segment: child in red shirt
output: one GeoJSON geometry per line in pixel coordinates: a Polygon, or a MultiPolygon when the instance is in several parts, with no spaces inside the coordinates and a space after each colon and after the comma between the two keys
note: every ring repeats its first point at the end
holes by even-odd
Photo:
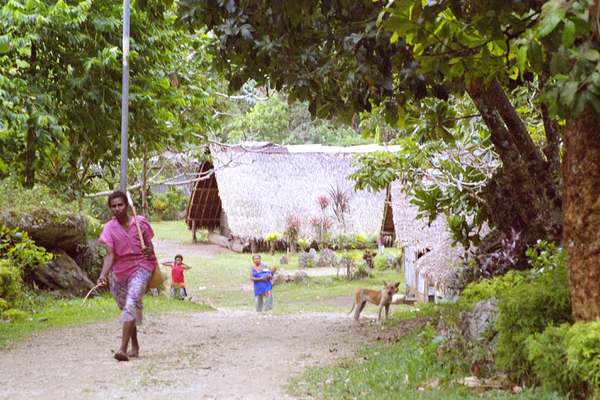
{"type": "Polygon", "coordinates": [[[183,271],[191,269],[191,267],[183,263],[183,259],[182,255],[175,255],[174,261],[163,262],[162,265],[168,266],[172,266],[171,278],[172,276],[171,289],[171,298],[178,298],[182,299],[186,297],[187,293],[185,288],[183,271]]]}

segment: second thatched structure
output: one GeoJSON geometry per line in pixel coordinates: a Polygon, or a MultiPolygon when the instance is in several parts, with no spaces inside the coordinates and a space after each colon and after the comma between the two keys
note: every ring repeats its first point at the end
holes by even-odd
{"type": "Polygon", "coordinates": [[[418,209],[410,201],[399,182],[394,182],[391,186],[392,208],[396,237],[399,246],[404,249],[406,292],[416,297],[420,302],[431,302],[448,295],[452,269],[465,253],[464,249],[460,244],[452,247],[444,218],[438,218],[430,223],[426,218],[417,219],[418,209]]]}

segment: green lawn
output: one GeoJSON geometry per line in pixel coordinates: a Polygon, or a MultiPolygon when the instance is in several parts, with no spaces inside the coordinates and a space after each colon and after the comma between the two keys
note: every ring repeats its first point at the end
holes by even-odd
{"type": "MultiPolygon", "coordinates": [[[[192,243],[192,231],[188,229],[187,223],[183,220],[179,220],[177,221],[170,221],[150,222],[155,234],[155,238],[160,239],[171,240],[180,243],[192,243]]],[[[206,240],[207,230],[197,230],[197,240],[202,241],[206,240]]]]}

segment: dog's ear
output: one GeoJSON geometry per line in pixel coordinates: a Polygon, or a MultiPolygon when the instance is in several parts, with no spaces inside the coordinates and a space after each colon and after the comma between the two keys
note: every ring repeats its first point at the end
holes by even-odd
{"type": "Polygon", "coordinates": [[[383,282],[384,286],[388,285],[387,284],[384,279],[383,282]]]}
{"type": "Polygon", "coordinates": [[[400,282],[396,282],[394,286],[396,287],[394,288],[398,288],[400,284],[400,282]]]}

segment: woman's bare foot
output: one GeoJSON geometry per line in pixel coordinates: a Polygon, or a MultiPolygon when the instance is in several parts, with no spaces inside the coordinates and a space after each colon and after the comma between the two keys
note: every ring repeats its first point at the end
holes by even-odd
{"type": "Polygon", "coordinates": [[[120,351],[119,351],[114,354],[114,358],[118,360],[119,361],[129,361],[129,359],[127,355],[124,352],[120,351]]]}
{"type": "Polygon", "coordinates": [[[128,357],[139,357],[139,349],[132,349],[128,351],[127,354],[128,357]]]}

